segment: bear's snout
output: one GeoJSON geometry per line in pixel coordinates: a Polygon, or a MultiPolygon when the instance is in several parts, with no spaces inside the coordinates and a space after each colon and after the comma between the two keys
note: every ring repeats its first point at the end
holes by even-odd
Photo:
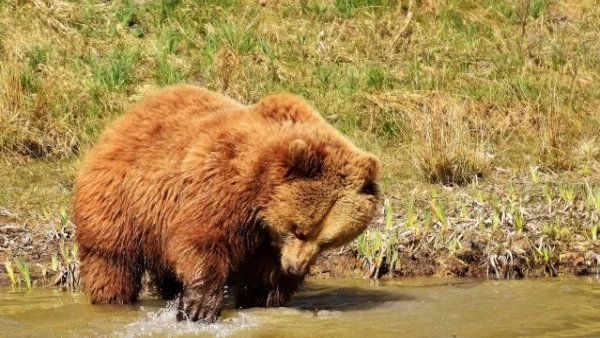
{"type": "Polygon", "coordinates": [[[308,271],[310,267],[320,252],[320,247],[316,243],[312,242],[295,239],[288,243],[282,248],[281,265],[281,269],[285,274],[300,277],[304,276],[308,271]]]}
{"type": "Polygon", "coordinates": [[[288,274],[293,275],[299,277],[303,276],[305,273],[306,272],[302,269],[297,268],[297,267],[292,266],[288,268],[288,274]]]}
{"type": "Polygon", "coordinates": [[[288,275],[292,275],[297,277],[301,277],[305,275],[308,271],[309,266],[308,261],[304,262],[300,262],[295,264],[292,264],[288,266],[286,271],[288,275]]]}
{"type": "Polygon", "coordinates": [[[308,269],[309,263],[308,261],[302,261],[286,259],[284,258],[282,261],[282,269],[287,275],[298,276],[296,277],[301,277],[305,275],[308,269]]]}

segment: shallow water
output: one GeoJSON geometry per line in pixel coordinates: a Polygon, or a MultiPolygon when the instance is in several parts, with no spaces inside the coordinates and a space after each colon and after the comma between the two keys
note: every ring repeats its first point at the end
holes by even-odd
{"type": "Polygon", "coordinates": [[[207,325],[175,322],[175,312],[166,301],[146,299],[133,306],[90,306],[84,294],[71,294],[51,289],[38,288],[31,292],[0,292],[0,336],[13,337],[181,337],[358,337],[362,338],[393,337],[600,337],[600,280],[592,278],[568,278],[558,279],[510,281],[486,281],[463,279],[399,279],[380,281],[358,280],[309,281],[288,308],[236,310],[229,308],[224,310],[222,318],[217,324],[207,325]]]}

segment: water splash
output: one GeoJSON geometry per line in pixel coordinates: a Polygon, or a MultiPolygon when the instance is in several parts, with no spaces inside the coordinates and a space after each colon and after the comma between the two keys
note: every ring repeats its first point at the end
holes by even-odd
{"type": "Polygon", "coordinates": [[[227,337],[233,336],[241,331],[260,326],[258,318],[248,313],[236,312],[232,313],[230,317],[221,318],[217,323],[209,324],[204,324],[189,322],[179,322],[175,321],[176,311],[173,307],[168,307],[154,312],[147,312],[144,317],[130,324],[125,325],[122,329],[113,332],[112,336],[127,338],[145,337],[158,335],[161,336],[167,335],[172,337],[185,336],[227,337]]]}

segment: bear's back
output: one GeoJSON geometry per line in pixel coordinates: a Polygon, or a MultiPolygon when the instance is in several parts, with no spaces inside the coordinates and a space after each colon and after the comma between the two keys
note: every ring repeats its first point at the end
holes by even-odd
{"type": "Polygon", "coordinates": [[[96,146],[88,155],[87,162],[101,161],[148,167],[167,164],[175,160],[181,160],[185,153],[186,148],[197,138],[197,131],[193,127],[211,115],[220,112],[244,108],[241,104],[222,95],[201,88],[185,85],[178,85],[159,90],[132,107],[103,132],[96,146]]]}
{"type": "MultiPolygon", "coordinates": [[[[192,144],[197,142],[199,137],[198,126],[207,125],[212,120],[221,120],[229,111],[243,109],[243,105],[222,95],[200,88],[189,86],[175,86],[160,90],[135,105],[105,130],[94,148],[88,153],[79,173],[75,188],[75,200],[74,217],[83,233],[92,236],[99,236],[98,231],[102,232],[102,226],[91,220],[97,220],[102,212],[105,219],[112,219],[116,229],[127,229],[133,226],[132,221],[149,224],[160,224],[164,220],[169,219],[175,211],[176,200],[185,187],[181,172],[182,163],[192,144]],[[147,212],[148,206],[153,206],[155,212],[147,212]],[[89,230],[98,226],[98,230],[89,230]]],[[[158,230],[145,227],[146,232],[158,230]]],[[[102,245],[113,245],[109,240],[102,245]]]]}

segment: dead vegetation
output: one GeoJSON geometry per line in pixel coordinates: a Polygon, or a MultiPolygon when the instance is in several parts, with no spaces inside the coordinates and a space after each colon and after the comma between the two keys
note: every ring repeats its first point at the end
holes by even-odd
{"type": "Polygon", "coordinates": [[[516,177],[506,173],[497,175],[505,180],[504,184],[485,185],[474,182],[463,188],[432,190],[416,188],[411,195],[404,198],[393,197],[386,201],[384,214],[378,221],[378,226],[372,227],[353,244],[353,248],[363,260],[363,269],[370,272],[370,277],[393,276],[419,276],[423,275],[485,277],[501,279],[566,275],[600,275],[599,234],[600,187],[587,183],[556,183],[556,175],[542,174],[533,167],[530,176],[516,177]]]}

